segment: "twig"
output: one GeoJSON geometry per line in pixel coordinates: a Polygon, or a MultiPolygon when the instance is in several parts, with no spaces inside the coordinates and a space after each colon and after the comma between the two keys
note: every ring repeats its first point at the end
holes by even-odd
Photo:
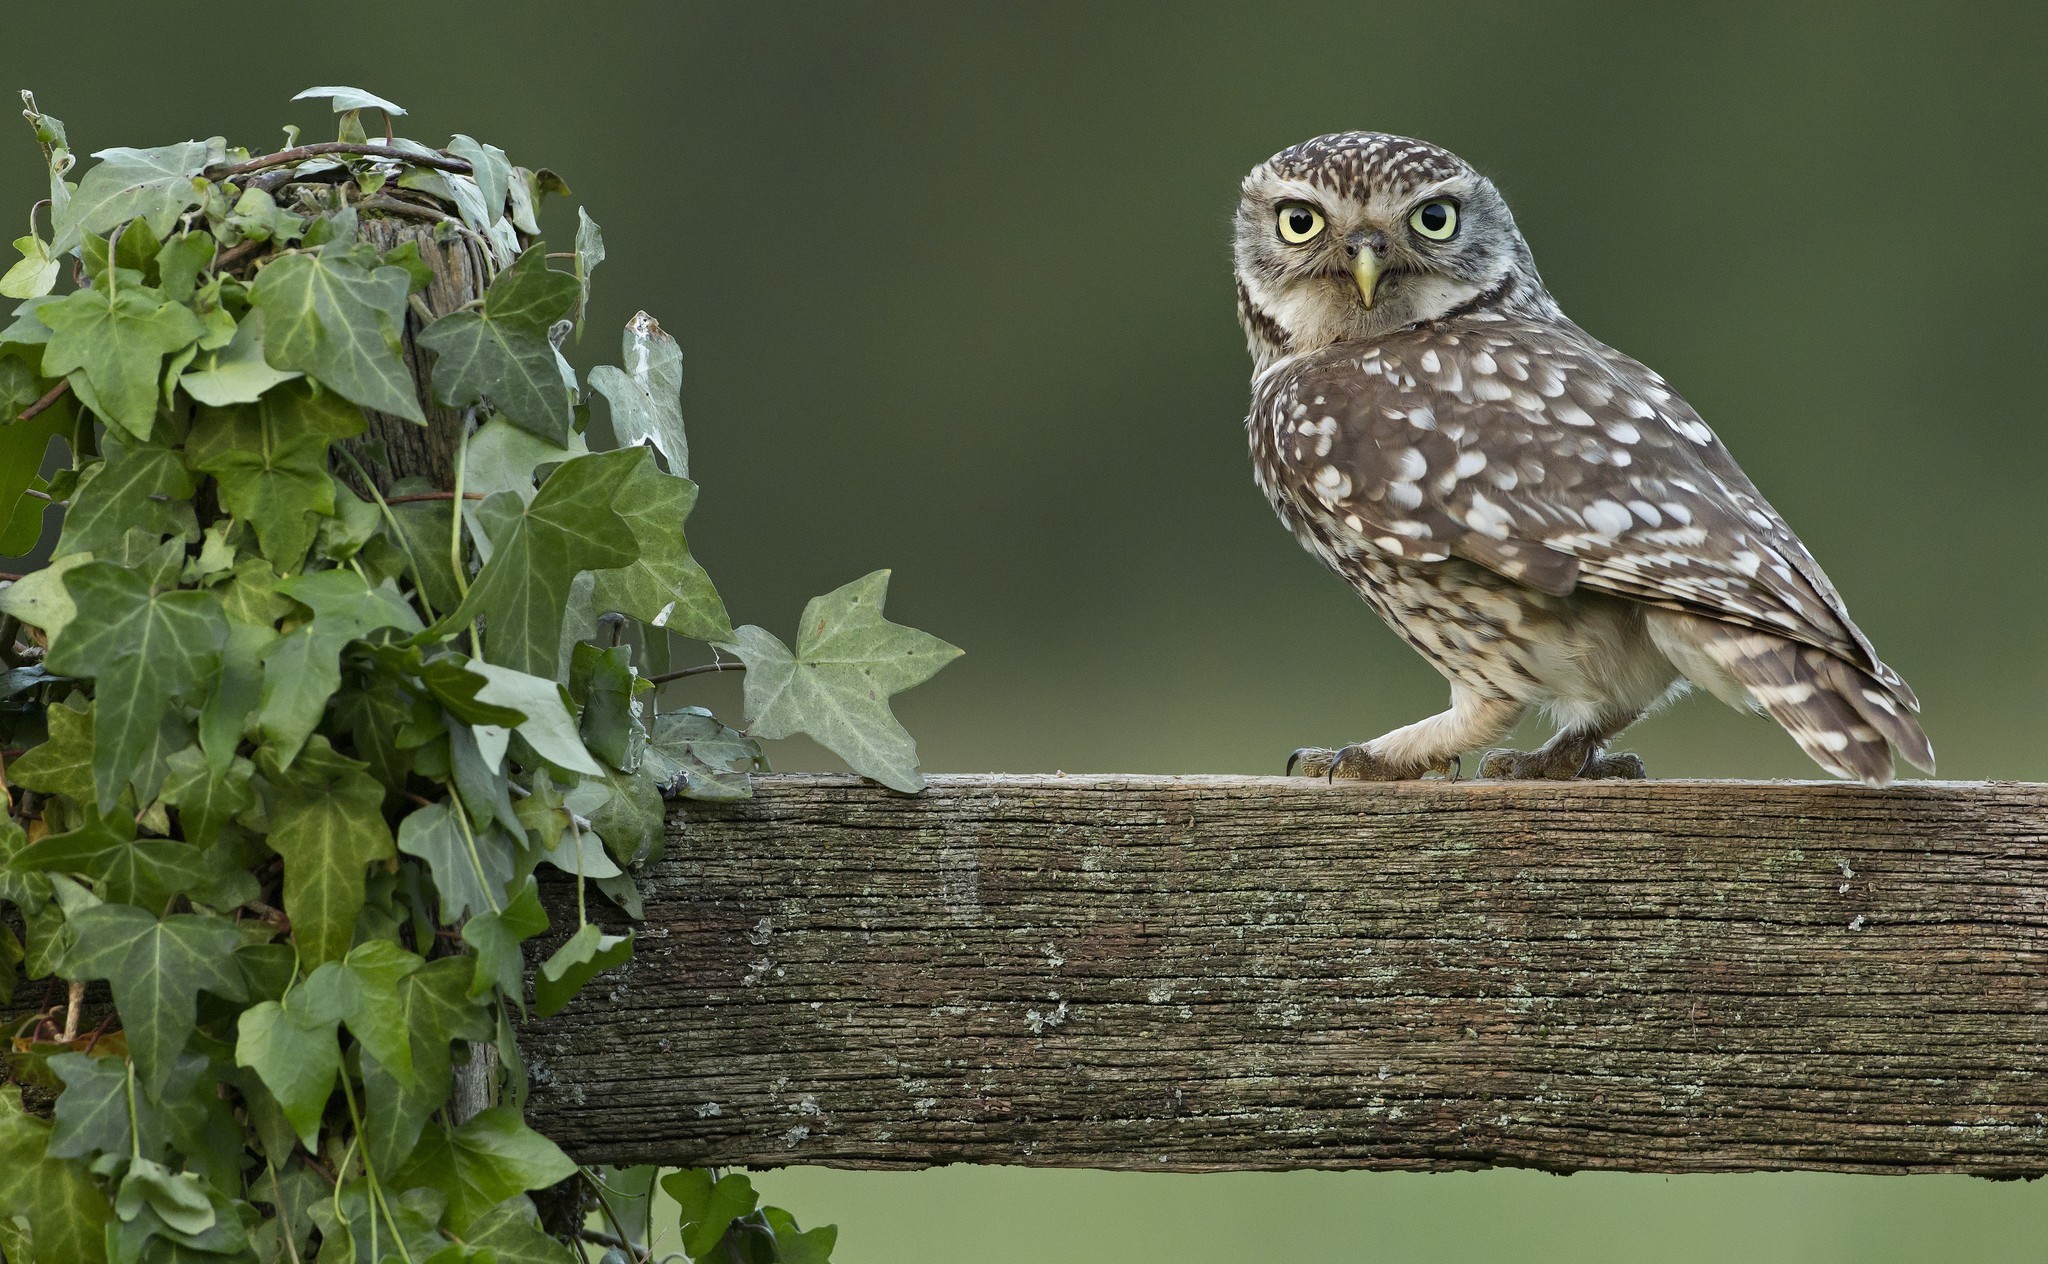
{"type": "Polygon", "coordinates": [[[243,260],[270,243],[266,241],[246,240],[224,251],[219,253],[212,265],[212,270],[218,273],[243,260]]]}
{"type": "Polygon", "coordinates": [[[465,160],[399,150],[390,146],[345,142],[328,142],[301,146],[258,157],[229,167],[210,169],[209,179],[227,179],[324,155],[343,154],[380,157],[461,174],[473,174],[473,166],[465,160]]]}
{"type": "Polygon", "coordinates": [[[650,684],[658,685],[682,678],[703,674],[731,671],[745,671],[745,663],[734,661],[699,665],[664,673],[646,678],[650,684]]]}
{"type": "Polygon", "coordinates": [[[18,420],[25,421],[30,420],[53,405],[71,388],[68,378],[53,387],[19,414],[18,420]]]}
{"type": "MultiPolygon", "coordinates": [[[[386,497],[387,504],[398,504],[433,501],[448,501],[454,499],[455,493],[448,491],[437,491],[386,497]]],[[[463,493],[463,500],[482,500],[488,498],[482,493],[463,493]]]]}
{"type": "Polygon", "coordinates": [[[74,980],[69,983],[65,1023],[62,1032],[62,1042],[69,1043],[77,1039],[79,1018],[86,991],[86,984],[82,981],[74,980]]]}

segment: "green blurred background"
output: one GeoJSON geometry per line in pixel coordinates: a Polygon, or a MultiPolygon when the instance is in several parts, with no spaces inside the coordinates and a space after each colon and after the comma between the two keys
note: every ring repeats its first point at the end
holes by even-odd
{"type": "MultiPolygon", "coordinates": [[[[322,135],[332,121],[287,97],[312,83],[355,83],[411,107],[406,133],[438,144],[460,129],[564,173],[610,244],[580,362],[615,358],[614,331],[636,306],[651,309],[684,344],[694,474],[706,488],[690,536],[739,618],[789,634],[804,599],[881,565],[896,568],[890,613],[967,647],[969,656],[899,705],[933,770],[1274,772],[1293,746],[1364,738],[1439,708],[1444,685],[1278,528],[1250,480],[1241,428],[1248,366],[1233,316],[1226,227],[1242,172],[1277,148],[1319,132],[1369,126],[1451,146],[1503,185],[1553,290],[1579,323],[1665,373],[1700,409],[1830,570],[1865,630],[1919,691],[1946,777],[2048,778],[2043,408],[2048,5],[1229,4],[1165,6],[414,3],[198,10],[101,0],[38,8],[11,0],[7,63],[84,150],[207,136],[268,149],[287,120],[322,135]]],[[[2048,1258],[2048,1187],[1934,1178],[1311,1174],[1171,1177],[953,1168],[924,1174],[767,1173],[760,1184],[807,1223],[840,1222],[843,1264],[1066,1260],[1968,1261],[2048,1258]]],[[[1694,699],[1631,737],[1658,775],[1807,777],[1816,773],[1773,726],[1694,699]]],[[[0,146],[0,207],[33,201],[40,167],[25,128],[0,146]]],[[[782,767],[832,767],[821,750],[790,743],[782,767]]],[[[694,698],[736,710],[737,689],[714,678],[694,698]]]]}

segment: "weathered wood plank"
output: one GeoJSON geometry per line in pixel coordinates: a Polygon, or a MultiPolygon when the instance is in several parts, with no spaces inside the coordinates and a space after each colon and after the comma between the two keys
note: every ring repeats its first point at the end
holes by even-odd
{"type": "Polygon", "coordinates": [[[749,803],[680,805],[650,890],[638,959],[552,1020],[525,1027],[536,1125],[585,1161],[883,1167],[969,1162],[1176,1170],[1297,1167],[1952,1171],[2011,1177],[2048,1171],[2048,785],[1909,783],[1882,792],[1833,783],[1420,783],[1369,787],[1266,778],[939,777],[916,799],[838,777],[765,777],[749,803]]]}

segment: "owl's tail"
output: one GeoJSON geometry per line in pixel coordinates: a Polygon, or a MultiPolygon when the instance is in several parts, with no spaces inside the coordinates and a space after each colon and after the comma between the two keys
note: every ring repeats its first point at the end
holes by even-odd
{"type": "Polygon", "coordinates": [[[1654,639],[1686,676],[1734,706],[1761,711],[1777,721],[1812,759],[1830,773],[1880,788],[1893,780],[1894,753],[1931,774],[1936,768],[1931,744],[1916,718],[1917,701],[1902,684],[1895,690],[1862,669],[1829,652],[1776,635],[1693,616],[1663,613],[1651,624],[1654,639]]]}

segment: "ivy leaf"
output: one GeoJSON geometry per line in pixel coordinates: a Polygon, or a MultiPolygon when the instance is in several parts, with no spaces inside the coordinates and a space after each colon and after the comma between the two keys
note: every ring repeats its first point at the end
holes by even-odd
{"type": "Polygon", "coordinates": [[[191,309],[169,300],[160,290],[130,285],[119,290],[82,289],[37,309],[37,317],[53,331],[42,361],[42,373],[53,378],[82,371],[100,416],[141,440],[149,438],[154,423],[163,357],[196,341],[206,331],[191,309]]]}
{"type": "Polygon", "coordinates": [[[761,756],[759,742],[719,722],[709,710],[690,706],[656,716],[645,752],[642,771],[667,793],[708,800],[734,800],[751,796],[750,773],[761,756]]]}
{"type": "Polygon", "coordinates": [[[209,165],[225,158],[225,144],[219,137],[147,149],[111,148],[92,155],[102,161],[85,175],[56,224],[52,254],[63,255],[79,245],[84,234],[104,232],[132,219],[144,219],[159,240],[168,235],[181,213],[202,200],[201,183],[195,179],[209,165]]]}
{"type": "Polygon", "coordinates": [[[50,250],[48,245],[33,233],[14,240],[13,245],[23,257],[0,276],[0,295],[21,300],[48,294],[54,286],[60,270],[60,261],[50,250]]]}
{"type": "Polygon", "coordinates": [[[411,606],[389,580],[374,589],[356,571],[338,568],[291,577],[278,583],[277,590],[313,611],[313,619],[272,644],[263,656],[263,689],[258,724],[281,766],[289,766],[322,718],[328,701],[341,686],[340,653],[348,643],[379,629],[394,628],[417,633],[420,623],[411,606]]]}
{"type": "Polygon", "coordinates": [[[367,270],[330,246],[315,253],[289,254],[270,263],[258,274],[250,296],[251,305],[264,315],[264,358],[273,369],[302,371],[360,406],[425,424],[412,380],[399,354],[410,278],[403,268],[386,265],[367,270]]]}
{"type": "Polygon", "coordinates": [[[374,107],[394,117],[406,115],[407,111],[383,98],[357,88],[341,86],[322,86],[305,89],[291,97],[293,101],[326,99],[330,101],[333,114],[374,107]]]}
{"type": "Polygon", "coordinates": [[[505,152],[497,147],[481,143],[466,135],[455,134],[447,147],[448,153],[471,163],[473,178],[482,194],[487,213],[494,219],[504,211],[512,179],[512,166],[505,152]]]}
{"type": "Polygon", "coordinates": [[[203,989],[230,1001],[246,998],[245,984],[233,956],[238,940],[234,925],[222,917],[197,914],[176,914],[160,919],[130,904],[104,903],[78,909],[67,916],[77,936],[62,965],[67,979],[108,979],[140,1081],[155,1101],[194,1028],[197,993],[203,989]]]}
{"type": "Polygon", "coordinates": [[[492,557],[479,574],[461,608],[439,627],[445,632],[483,614],[487,621],[485,652],[490,661],[534,676],[555,677],[561,652],[561,630],[570,588],[579,571],[617,568],[633,562],[639,554],[630,526],[611,505],[632,462],[646,459],[635,452],[621,451],[581,456],[558,467],[528,505],[515,494],[503,491],[483,502],[478,514],[493,544],[492,557]]]}
{"type": "Polygon", "coordinates": [[[648,443],[661,453],[674,475],[688,476],[688,452],[680,401],[682,358],[679,346],[647,312],[637,312],[625,328],[621,357],[623,369],[605,364],[590,371],[590,384],[609,401],[614,433],[621,447],[648,443]]]}
{"type": "Polygon", "coordinates": [[[890,572],[883,569],[810,601],[804,610],[795,654],[765,630],[749,625],[738,630],[735,651],[747,666],[744,695],[751,736],[774,739],[804,732],[847,761],[855,771],[899,791],[914,792],[924,787],[913,740],[888,710],[887,697],[928,679],[963,651],[929,634],[887,621],[881,616],[890,572]]]}
{"type": "Polygon", "coordinates": [[[604,649],[587,642],[578,642],[572,650],[571,695],[582,700],[580,731],[587,749],[616,768],[629,772],[638,766],[642,707],[639,695],[652,688],[634,671],[630,646],[620,645],[604,649]]]}
{"type": "MultiPolygon", "coordinates": [[[[492,417],[464,443],[464,489],[487,497],[499,491],[516,491],[523,502],[532,500],[539,466],[558,465],[589,452],[581,435],[572,435],[564,447],[519,428],[500,417],[492,417]]],[[[439,514],[445,526],[446,511],[439,514]]]]}
{"type": "Polygon", "coordinates": [[[485,914],[499,905],[506,885],[513,876],[512,859],[502,847],[485,848],[482,838],[473,857],[459,816],[443,802],[414,810],[401,821],[397,837],[398,850],[426,861],[439,897],[440,922],[451,926],[460,923],[465,916],[485,914]]]}
{"type": "Polygon", "coordinates": [[[342,961],[322,964],[302,986],[315,1013],[338,1013],[365,1052],[408,1088],[416,1084],[410,1041],[400,1011],[398,984],[425,964],[421,958],[385,940],[368,940],[355,946],[342,961]]]}
{"type": "Polygon", "coordinates": [[[440,1191],[447,1196],[447,1228],[456,1235],[466,1233],[471,1225],[507,1199],[530,1190],[544,1188],[575,1174],[575,1164],[552,1142],[523,1124],[516,1109],[496,1107],[483,1111],[451,1133],[443,1132],[425,1139],[396,1181],[402,1187],[426,1186],[440,1191]]]}
{"type": "Polygon", "coordinates": [[[768,1207],[763,1209],[763,1217],[775,1239],[779,1264],[828,1264],[837,1239],[837,1227],[828,1225],[802,1232],[792,1216],[782,1208],[768,1207]]]}
{"type": "Polygon", "coordinates": [[[216,1220],[215,1209],[197,1175],[188,1172],[175,1174],[150,1158],[132,1159],[121,1182],[115,1205],[116,1214],[123,1220],[133,1220],[146,1204],[170,1229],[183,1234],[200,1234],[213,1226],[216,1220]]]}
{"type": "Polygon", "coordinates": [[[56,548],[57,557],[76,552],[108,553],[114,551],[132,529],[158,536],[193,532],[194,515],[189,500],[196,486],[178,451],[160,444],[110,445],[105,460],[86,469],[65,518],[56,548]]]}
{"type": "Polygon", "coordinates": [[[529,875],[502,912],[486,911],[473,916],[462,926],[462,939],[476,952],[476,974],[471,986],[472,995],[481,995],[494,987],[525,1009],[523,981],[524,961],[520,946],[525,941],[548,930],[549,922],[539,900],[536,883],[529,875]]]}
{"type": "Polygon", "coordinates": [[[398,1015],[410,1035],[415,1083],[408,1089],[372,1058],[361,1065],[368,1112],[363,1137],[379,1172],[396,1171],[413,1151],[426,1120],[447,1101],[452,1083],[451,1045],[455,1040],[487,1041],[493,1033],[488,1012],[471,998],[475,961],[466,954],[436,959],[398,981],[398,1015]]]}
{"type": "Polygon", "coordinates": [[[356,765],[333,778],[302,767],[289,779],[266,768],[271,779],[267,801],[270,829],[266,841],[285,861],[283,900],[304,965],[311,967],[346,956],[365,897],[366,865],[395,856],[392,837],[381,811],[383,788],[356,765]]]}
{"type": "MultiPolygon", "coordinates": [[[[0,355],[0,523],[11,519],[37,475],[52,439],[71,432],[74,416],[68,396],[27,421],[18,420],[20,413],[36,401],[48,387],[24,353],[0,355]]],[[[43,504],[39,502],[33,506],[36,533],[40,534],[43,504]]]]}
{"type": "Polygon", "coordinates": [[[90,703],[75,709],[69,700],[46,709],[45,716],[48,732],[46,740],[8,765],[7,776],[17,785],[47,794],[63,795],[80,804],[95,801],[92,774],[93,723],[90,703]]]}
{"type": "Polygon", "coordinates": [[[656,628],[665,627],[692,639],[718,643],[730,642],[734,634],[725,605],[702,566],[690,555],[682,527],[697,498],[697,485],[684,478],[663,474],[646,453],[642,453],[619,486],[615,506],[632,530],[640,556],[628,566],[594,572],[593,606],[599,611],[616,611],[656,628]]]}
{"type": "Polygon", "coordinates": [[[633,935],[609,936],[593,923],[586,923],[543,963],[534,980],[535,1013],[543,1019],[560,1011],[589,980],[601,972],[622,965],[632,957],[633,935]]]}
{"type": "Polygon", "coordinates": [[[238,325],[233,339],[213,356],[210,367],[181,374],[179,385],[198,402],[214,408],[255,402],[274,386],[303,376],[299,371],[272,368],[265,358],[262,311],[252,309],[238,325]]]}
{"type": "Polygon", "coordinates": [[[18,1086],[0,1086],[0,1222],[17,1215],[27,1219],[33,1244],[35,1264],[103,1264],[105,1257],[105,1225],[113,1218],[109,1202],[81,1164],[47,1155],[51,1126],[24,1110],[18,1086]]]}
{"type": "Polygon", "coordinates": [[[42,629],[50,640],[57,639],[75,616],[76,608],[62,581],[69,572],[94,560],[90,551],[64,554],[60,546],[59,555],[42,568],[29,573],[20,580],[0,587],[0,612],[16,617],[26,625],[42,629]]]}
{"type": "Polygon", "coordinates": [[[127,1065],[123,1059],[67,1053],[51,1057],[48,1067],[63,1080],[65,1087],[54,1108],[54,1127],[48,1141],[48,1154],[58,1158],[88,1158],[99,1152],[120,1154],[130,1150],[131,1134],[127,1095],[127,1065]]]}
{"type": "Polygon", "coordinates": [[[466,1241],[474,1249],[495,1251],[498,1264],[577,1264],[579,1256],[543,1230],[530,1198],[520,1195],[507,1200],[472,1222],[466,1241]]]}
{"type": "Polygon", "coordinates": [[[605,245],[600,227],[589,215],[586,209],[578,207],[578,229],[575,240],[576,272],[581,290],[577,313],[577,337],[581,337],[581,323],[588,310],[594,271],[607,258],[605,245]]]}
{"type": "Polygon", "coordinates": [[[753,1212],[759,1197],[746,1175],[730,1172],[713,1181],[711,1172],[702,1169],[682,1169],[661,1178],[660,1185],[679,1205],[683,1248],[694,1260],[708,1256],[724,1237],[732,1221],[753,1212]]]}
{"type": "Polygon", "coordinates": [[[164,801],[179,809],[179,821],[185,839],[203,848],[211,846],[227,823],[255,803],[249,783],[255,768],[246,758],[234,757],[223,767],[216,769],[195,745],[175,752],[167,761],[167,777],[160,793],[164,801]]]}
{"type": "Polygon", "coordinates": [[[47,668],[68,676],[95,679],[94,776],[97,806],[109,813],[150,748],[173,701],[198,701],[219,669],[221,651],[227,638],[227,623],[218,598],[199,591],[152,592],[146,578],[112,563],[94,562],[66,572],[65,584],[80,614],[51,645],[45,660],[47,668]]]}
{"type": "Polygon", "coordinates": [[[319,517],[334,514],[334,484],[327,468],[329,444],[361,432],[366,422],[360,409],[331,392],[318,392],[303,384],[272,391],[254,404],[203,410],[186,441],[186,459],[192,467],[215,476],[225,508],[254,527],[263,554],[282,570],[297,569],[314,538],[319,517]]]}
{"type": "Polygon", "coordinates": [[[574,418],[548,330],[569,312],[581,290],[574,276],[547,268],[544,246],[536,243],[495,279],[485,296],[481,310],[458,310],[438,319],[418,334],[417,343],[438,355],[432,374],[436,396],[442,403],[461,408],[487,398],[498,411],[523,428],[561,445],[567,441],[574,418]]]}
{"type": "Polygon", "coordinates": [[[319,1126],[340,1066],[340,1052],[335,1033],[336,1017],[332,1012],[319,1013],[295,994],[298,1004],[290,1007],[275,1001],[263,1001],[241,1013],[235,1056],[236,1064],[254,1070],[284,1113],[302,1144],[311,1152],[317,1153],[319,1126]]]}
{"type": "Polygon", "coordinates": [[[542,758],[567,771],[600,774],[601,769],[583,745],[559,684],[554,680],[483,662],[470,662],[467,670],[485,677],[488,683],[475,694],[479,702],[516,711],[525,717],[515,729],[542,758]]]}
{"type": "MultiPolygon", "coordinates": [[[[628,774],[607,768],[600,779],[586,779],[581,789],[600,791],[601,799],[588,814],[593,828],[620,865],[636,865],[658,854],[665,811],[658,785],[645,771],[628,774]]],[[[579,794],[571,794],[571,805],[580,807],[579,794]]]]}
{"type": "Polygon", "coordinates": [[[164,839],[137,840],[135,819],[125,811],[103,816],[87,807],[83,823],[76,829],[39,840],[16,855],[11,863],[19,870],[84,874],[95,881],[100,898],[159,910],[173,895],[191,889],[207,877],[200,849],[192,844],[164,839]]]}

